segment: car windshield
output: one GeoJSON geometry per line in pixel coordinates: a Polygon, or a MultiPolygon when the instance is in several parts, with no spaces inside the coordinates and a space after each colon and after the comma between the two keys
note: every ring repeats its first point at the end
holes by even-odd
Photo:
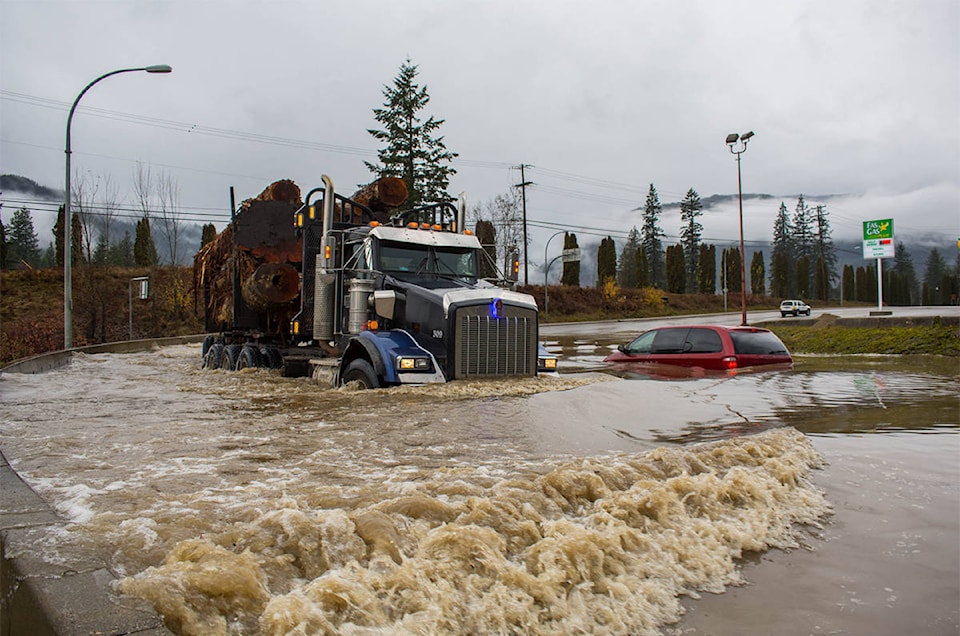
{"type": "Polygon", "coordinates": [[[734,349],[737,354],[770,355],[780,354],[784,355],[788,354],[787,348],[773,332],[763,331],[730,330],[730,335],[734,345],[734,349]]]}

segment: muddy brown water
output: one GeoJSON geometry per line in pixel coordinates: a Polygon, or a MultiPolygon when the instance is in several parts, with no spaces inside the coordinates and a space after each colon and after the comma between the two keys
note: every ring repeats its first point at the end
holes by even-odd
{"type": "Polygon", "coordinates": [[[77,548],[96,550],[119,575],[118,592],[151,600],[174,631],[184,634],[604,633],[615,634],[957,634],[960,629],[960,394],[957,361],[935,358],[803,357],[793,370],[686,378],[596,373],[609,341],[558,341],[573,373],[554,378],[464,383],[372,391],[329,390],[264,371],[201,371],[198,346],[176,346],[140,354],[79,355],[70,366],[41,375],[0,375],[0,442],[13,467],[70,522],[55,541],[36,547],[55,557],[77,548]]]}

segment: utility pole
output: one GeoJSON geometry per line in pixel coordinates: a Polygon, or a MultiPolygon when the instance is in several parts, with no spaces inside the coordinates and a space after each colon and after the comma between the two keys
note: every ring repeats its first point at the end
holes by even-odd
{"type": "Polygon", "coordinates": [[[528,245],[527,232],[527,222],[525,198],[525,190],[526,186],[533,185],[533,183],[525,180],[525,167],[532,167],[527,164],[521,164],[518,166],[521,172],[521,183],[514,186],[521,188],[522,214],[523,221],[524,265],[524,285],[529,285],[528,270],[527,245],[528,245]]]}

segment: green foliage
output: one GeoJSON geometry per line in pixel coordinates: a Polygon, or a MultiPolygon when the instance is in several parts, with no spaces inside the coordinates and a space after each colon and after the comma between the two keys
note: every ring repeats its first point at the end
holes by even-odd
{"type": "Polygon", "coordinates": [[[216,237],[217,233],[215,226],[211,223],[205,224],[202,228],[201,243],[200,247],[202,248],[216,237]]]}
{"type": "MultiPolygon", "coordinates": [[[[579,287],[580,283],[580,260],[577,261],[563,262],[563,267],[561,279],[561,284],[579,287]]],[[[576,234],[572,233],[565,233],[563,246],[564,250],[571,249],[578,249],[579,247],[576,234]]]]}
{"type": "Polygon", "coordinates": [[[39,266],[41,254],[37,235],[35,231],[30,211],[24,206],[14,212],[8,229],[9,235],[7,239],[7,263],[10,268],[18,268],[22,266],[33,267],[39,266]]]}
{"type": "Polygon", "coordinates": [[[724,285],[729,293],[738,293],[742,290],[741,281],[741,261],[739,248],[723,249],[722,257],[723,265],[723,274],[724,280],[721,281],[724,285]]]}
{"type": "Polygon", "coordinates": [[[697,265],[697,290],[702,294],[711,294],[715,293],[716,287],[716,248],[714,244],[709,246],[701,244],[699,248],[699,255],[697,265]]]}
{"type": "Polygon", "coordinates": [[[666,251],[666,288],[668,292],[681,294],[685,292],[686,286],[686,271],[684,263],[684,251],[681,245],[667,246],[666,251]]]}
{"type": "Polygon", "coordinates": [[[927,354],[951,356],[960,356],[960,329],[953,325],[867,327],[831,326],[803,326],[780,323],[770,323],[765,326],[776,333],[792,353],[835,354],[927,354]]]}
{"type": "Polygon", "coordinates": [[[810,289],[809,287],[811,279],[810,275],[811,265],[809,257],[804,255],[797,259],[795,267],[797,284],[794,291],[796,296],[800,298],[810,298],[810,289]]]}
{"type": "Polygon", "coordinates": [[[650,286],[649,264],[647,258],[646,253],[643,249],[639,249],[636,253],[637,288],[645,288],[650,286]]]}
{"type": "Polygon", "coordinates": [[[450,176],[457,171],[447,165],[457,154],[447,150],[442,137],[436,134],[444,120],[430,116],[424,122],[418,113],[430,102],[426,86],[421,87],[415,81],[418,71],[408,58],[401,66],[392,86],[384,87],[383,94],[385,98],[384,107],[373,110],[375,119],[383,125],[383,129],[367,131],[376,139],[386,145],[378,151],[379,164],[365,163],[369,170],[379,177],[388,176],[400,177],[407,183],[409,195],[403,209],[409,209],[425,203],[453,200],[447,193],[450,176]]]}
{"type": "Polygon", "coordinates": [[[845,301],[851,301],[855,299],[856,295],[856,290],[855,271],[852,265],[846,265],[843,267],[842,280],[842,299],[845,301]]]}
{"type": "Polygon", "coordinates": [[[617,274],[617,260],[615,244],[613,239],[609,236],[602,239],[598,249],[597,266],[597,286],[602,288],[608,279],[612,279],[616,282],[617,274]]]}
{"type": "Polygon", "coordinates": [[[159,259],[155,244],[151,233],[150,224],[150,220],[148,216],[143,216],[136,224],[135,236],[133,250],[134,262],[136,266],[141,267],[155,266],[159,263],[159,259]]]}
{"type": "Polygon", "coordinates": [[[786,298],[792,296],[793,265],[794,253],[792,237],[792,230],[786,205],[782,201],[774,223],[773,234],[773,241],[771,257],[771,292],[775,297],[786,298]]]}
{"type": "Polygon", "coordinates": [[[666,282],[665,261],[663,245],[661,240],[665,235],[659,224],[659,220],[662,213],[662,209],[657,192],[653,184],[651,182],[645,203],[642,217],[643,221],[641,232],[641,244],[648,262],[649,279],[654,286],[663,289],[666,282]]]}
{"type": "Polygon", "coordinates": [[[681,214],[681,226],[680,235],[686,272],[686,289],[692,291],[698,288],[698,261],[700,253],[700,239],[702,231],[702,226],[698,220],[702,213],[702,203],[698,193],[691,187],[680,204],[681,214]]]}
{"type": "Polygon", "coordinates": [[[621,251],[618,268],[618,281],[621,287],[628,288],[633,288],[638,287],[637,254],[640,249],[640,234],[636,227],[633,227],[629,233],[626,241],[621,251]]]}
{"type": "Polygon", "coordinates": [[[762,251],[757,250],[753,254],[750,267],[750,281],[751,293],[757,295],[765,295],[766,291],[765,284],[765,266],[762,251]]]}

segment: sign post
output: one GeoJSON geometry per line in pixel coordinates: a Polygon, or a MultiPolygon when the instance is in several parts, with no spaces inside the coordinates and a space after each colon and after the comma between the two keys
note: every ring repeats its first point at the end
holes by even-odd
{"type": "Polygon", "coordinates": [[[877,266],[878,313],[883,313],[882,258],[893,258],[895,254],[895,249],[893,229],[893,219],[882,219],[863,222],[863,259],[877,258],[877,266]]]}

